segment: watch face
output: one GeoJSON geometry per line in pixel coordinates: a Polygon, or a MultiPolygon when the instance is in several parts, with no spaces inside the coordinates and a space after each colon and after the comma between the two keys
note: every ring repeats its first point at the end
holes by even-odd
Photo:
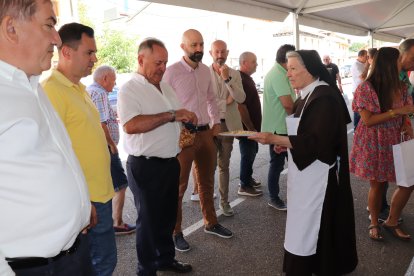
{"type": "Polygon", "coordinates": [[[176,111],[174,110],[169,110],[169,112],[172,116],[171,121],[169,122],[174,122],[176,118],[176,111]]]}

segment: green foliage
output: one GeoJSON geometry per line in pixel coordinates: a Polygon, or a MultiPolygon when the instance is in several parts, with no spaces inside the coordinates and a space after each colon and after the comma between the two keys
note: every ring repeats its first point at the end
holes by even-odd
{"type": "Polygon", "coordinates": [[[124,33],[120,31],[110,30],[106,30],[103,35],[97,38],[97,46],[98,50],[97,54],[98,62],[98,66],[102,64],[110,65],[116,69],[118,73],[128,73],[136,70],[137,66],[137,51],[136,38],[131,38],[127,37],[124,33]]]}
{"type": "Polygon", "coordinates": [[[78,7],[79,23],[90,27],[94,29],[95,29],[94,23],[92,21],[88,13],[89,7],[85,2],[84,0],[79,0],[78,3],[78,7]]]}
{"type": "Polygon", "coordinates": [[[353,42],[349,48],[349,51],[353,52],[357,52],[361,50],[366,48],[367,47],[367,43],[359,42],[354,42],[354,44],[353,42]]]}

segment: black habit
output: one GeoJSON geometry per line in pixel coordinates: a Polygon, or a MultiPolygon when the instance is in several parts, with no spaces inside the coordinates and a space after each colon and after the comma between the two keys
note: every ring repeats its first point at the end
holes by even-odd
{"type": "MultiPolygon", "coordinates": [[[[353,199],[350,183],[347,140],[347,129],[346,125],[351,121],[344,101],[339,92],[327,85],[321,85],[308,95],[309,99],[303,112],[296,136],[288,136],[293,147],[291,150],[292,158],[299,170],[303,170],[317,159],[326,164],[334,164],[338,156],[341,162],[329,170],[328,184],[323,204],[320,227],[317,244],[316,254],[309,256],[298,256],[285,251],[284,263],[283,267],[288,276],[295,275],[309,275],[313,274],[331,276],[340,275],[352,272],[358,263],[356,245],[353,199]]],[[[294,107],[294,117],[299,117],[305,103],[306,98],[296,100],[294,107]]]]}

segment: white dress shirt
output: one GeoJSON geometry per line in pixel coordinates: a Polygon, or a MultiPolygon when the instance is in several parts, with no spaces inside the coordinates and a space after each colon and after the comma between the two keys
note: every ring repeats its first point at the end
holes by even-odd
{"type": "Polygon", "coordinates": [[[359,84],[363,81],[362,80],[360,77],[363,72],[365,68],[365,64],[357,60],[355,60],[353,64],[351,66],[351,71],[353,83],[352,89],[352,93],[354,93],[359,84]]]}
{"type": "Polygon", "coordinates": [[[29,257],[52,257],[71,247],[79,233],[89,222],[91,208],[86,183],[78,161],[73,151],[69,137],[62,123],[38,83],[38,76],[28,78],[23,71],[0,60],[0,210],[0,275],[13,275],[4,258],[29,257]]]}
{"type": "MultiPolygon", "coordinates": [[[[119,92],[117,105],[119,118],[122,126],[136,116],[141,115],[150,115],[180,109],[180,104],[172,87],[165,82],[160,83],[162,93],[152,84],[147,81],[142,75],[135,73],[129,81],[122,86],[119,92]]],[[[124,134],[124,146],[125,150],[129,155],[165,158],[175,157],[181,150],[179,146],[180,123],[176,122],[170,122],[162,125],[152,130],[145,133],[135,134],[124,134]]]]}

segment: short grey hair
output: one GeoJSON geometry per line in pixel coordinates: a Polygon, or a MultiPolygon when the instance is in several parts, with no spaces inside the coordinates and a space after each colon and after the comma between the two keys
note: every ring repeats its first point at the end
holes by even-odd
{"type": "Polygon", "coordinates": [[[245,51],[247,52],[244,52],[240,55],[239,60],[239,65],[241,66],[245,60],[247,60],[249,56],[255,56],[255,54],[251,52],[245,51]]]}
{"type": "MultiPolygon", "coordinates": [[[[0,0],[0,22],[2,21],[4,17],[8,15],[12,17],[13,18],[17,18],[25,20],[29,20],[37,11],[38,6],[36,0],[0,0]]],[[[51,2],[46,0],[43,2],[51,2]]]]}
{"type": "Polygon", "coordinates": [[[399,46],[399,50],[401,54],[403,54],[411,49],[414,45],[414,39],[407,39],[403,41],[399,46]]]}
{"type": "Polygon", "coordinates": [[[150,49],[152,53],[153,51],[154,44],[162,48],[166,49],[165,44],[160,40],[156,38],[150,37],[145,39],[139,44],[138,49],[138,54],[142,52],[143,50],[150,49]]]}
{"type": "Polygon", "coordinates": [[[301,56],[298,52],[294,51],[290,51],[286,53],[286,59],[291,58],[297,58],[302,65],[306,67],[303,60],[301,56]]]}
{"type": "Polygon", "coordinates": [[[102,65],[97,68],[96,69],[93,74],[93,80],[96,82],[100,82],[103,78],[105,76],[112,71],[115,75],[116,73],[115,69],[111,66],[106,65],[102,65]]]}

